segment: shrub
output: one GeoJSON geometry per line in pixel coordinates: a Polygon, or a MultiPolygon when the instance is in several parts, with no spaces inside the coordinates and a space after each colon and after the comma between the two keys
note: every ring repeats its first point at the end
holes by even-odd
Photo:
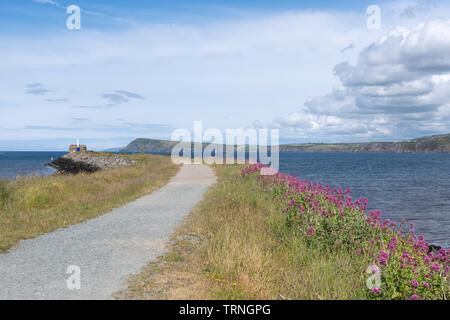
{"type": "Polygon", "coordinates": [[[286,217],[286,224],[293,228],[297,228],[306,243],[310,246],[325,252],[338,251],[348,253],[352,259],[363,259],[367,261],[368,265],[372,263],[381,269],[381,287],[367,290],[368,297],[380,299],[442,299],[449,297],[449,264],[450,250],[441,249],[436,253],[430,252],[429,244],[425,241],[423,236],[415,234],[412,223],[405,229],[406,219],[400,225],[387,219],[383,220],[379,210],[366,213],[368,198],[353,200],[350,189],[336,188],[332,189],[328,186],[280,173],[272,176],[260,176],[261,164],[247,166],[242,171],[242,176],[254,178],[258,180],[262,189],[271,193],[286,205],[281,213],[286,217]]]}

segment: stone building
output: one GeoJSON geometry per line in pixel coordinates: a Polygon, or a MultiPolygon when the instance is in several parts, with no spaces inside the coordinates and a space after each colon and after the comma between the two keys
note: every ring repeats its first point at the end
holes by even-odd
{"type": "Polygon", "coordinates": [[[80,145],[79,140],[77,137],[77,144],[75,145],[70,145],[69,150],[70,153],[75,152],[85,151],[87,150],[87,146],[85,145],[80,145]]]}

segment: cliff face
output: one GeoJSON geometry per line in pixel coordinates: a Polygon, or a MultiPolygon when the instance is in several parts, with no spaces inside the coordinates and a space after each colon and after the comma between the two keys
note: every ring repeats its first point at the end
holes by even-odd
{"type": "MultiPolygon", "coordinates": [[[[450,153],[450,134],[442,135],[429,136],[402,142],[381,142],[359,143],[325,144],[292,144],[280,145],[280,151],[285,152],[362,152],[385,153],[450,153]]],[[[161,140],[147,139],[137,139],[120,151],[123,152],[159,152],[170,153],[172,149],[178,142],[161,140]]]]}
{"type": "Polygon", "coordinates": [[[65,155],[49,163],[45,164],[46,166],[50,166],[58,170],[57,174],[77,174],[82,172],[91,173],[104,169],[111,169],[130,165],[134,163],[133,161],[117,155],[104,153],[100,154],[93,152],[74,152],[65,155]]]}

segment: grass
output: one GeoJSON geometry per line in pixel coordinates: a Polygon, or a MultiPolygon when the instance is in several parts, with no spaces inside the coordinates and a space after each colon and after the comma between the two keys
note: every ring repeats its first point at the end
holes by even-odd
{"type": "MultiPolygon", "coordinates": [[[[119,207],[142,196],[150,193],[166,184],[171,176],[175,175],[179,167],[173,164],[170,157],[140,154],[138,155],[122,155],[136,160],[134,165],[117,169],[105,170],[90,174],[49,176],[45,177],[32,176],[11,181],[0,181],[0,252],[4,252],[18,244],[19,240],[31,238],[93,218],[103,214],[114,208],[119,207]]],[[[108,155],[102,152],[102,156],[108,155]]]]}
{"type": "Polygon", "coordinates": [[[367,289],[360,285],[366,280],[362,270],[367,268],[367,262],[349,257],[349,255],[341,252],[330,252],[325,254],[307,245],[297,229],[287,226],[285,217],[280,213],[285,205],[268,192],[263,192],[253,179],[241,179],[240,174],[241,166],[215,166],[219,182],[208,191],[204,199],[191,213],[173,235],[171,247],[168,253],[146,267],[138,274],[129,279],[128,289],[118,293],[116,297],[123,299],[363,299],[367,298],[367,289]]]}

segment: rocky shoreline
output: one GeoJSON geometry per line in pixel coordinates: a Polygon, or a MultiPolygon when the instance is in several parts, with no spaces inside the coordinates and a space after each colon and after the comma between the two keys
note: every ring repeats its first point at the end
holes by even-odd
{"type": "Polygon", "coordinates": [[[100,170],[117,168],[132,165],[135,161],[113,154],[101,154],[90,151],[86,151],[84,152],[77,152],[69,153],[51,162],[45,164],[45,166],[50,166],[57,170],[56,174],[68,174],[89,173],[93,173],[100,170]]]}

